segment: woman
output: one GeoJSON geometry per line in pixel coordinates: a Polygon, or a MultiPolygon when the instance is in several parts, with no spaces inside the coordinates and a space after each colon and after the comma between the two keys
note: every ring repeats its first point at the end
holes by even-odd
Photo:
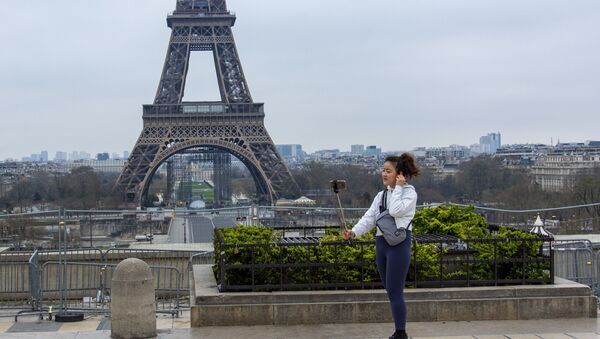
{"type": "Polygon", "coordinates": [[[405,153],[400,156],[390,156],[385,159],[382,174],[383,183],[387,191],[387,204],[382,204],[383,191],[378,193],[369,209],[355,226],[350,230],[345,230],[343,236],[345,240],[363,235],[376,226],[376,217],[380,212],[380,205],[387,206],[389,213],[394,219],[397,228],[406,228],[406,240],[395,246],[390,246],[383,237],[381,231],[377,228],[376,239],[376,264],[383,284],[388,295],[395,324],[395,333],[389,338],[408,338],[405,330],[406,322],[406,308],[403,291],[410,261],[411,233],[411,221],[415,214],[417,197],[415,189],[412,185],[407,184],[407,180],[418,175],[419,171],[414,157],[410,153],[405,153]]]}

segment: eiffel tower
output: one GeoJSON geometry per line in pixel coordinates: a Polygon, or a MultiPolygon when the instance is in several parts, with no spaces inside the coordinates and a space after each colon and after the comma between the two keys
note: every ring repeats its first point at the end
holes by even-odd
{"type": "Polygon", "coordinates": [[[167,17],[167,25],[172,31],[161,77],[153,104],[143,106],[143,129],[115,185],[115,190],[122,193],[125,202],[140,205],[147,193],[151,178],[162,163],[175,154],[196,147],[206,147],[231,154],[242,161],[254,179],[259,202],[272,204],[280,198],[297,194],[298,188],[264,126],[264,104],[253,102],[242,68],[231,29],[237,17],[228,11],[225,0],[177,0],[175,11],[167,17]],[[182,102],[191,52],[203,52],[212,51],[221,98],[220,102],[182,102]]]}

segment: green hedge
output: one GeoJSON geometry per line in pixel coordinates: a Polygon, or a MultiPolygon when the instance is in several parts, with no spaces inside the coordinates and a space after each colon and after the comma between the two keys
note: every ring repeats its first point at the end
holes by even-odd
{"type": "MultiPolygon", "coordinates": [[[[519,239],[538,239],[537,235],[501,226],[497,232],[491,232],[487,223],[482,216],[474,212],[474,207],[464,207],[445,205],[434,208],[424,209],[417,212],[413,220],[414,234],[448,235],[457,237],[461,239],[483,239],[479,242],[469,242],[469,248],[475,251],[470,258],[481,261],[470,265],[469,269],[470,273],[469,279],[476,280],[490,280],[497,278],[502,280],[527,278],[549,281],[549,263],[530,263],[525,267],[509,262],[513,259],[524,257],[531,259],[540,259],[539,250],[543,243],[542,241],[524,241],[519,239]],[[489,262],[496,259],[500,262],[497,267],[493,267],[493,263],[489,262]],[[504,241],[511,238],[511,241],[504,241]]],[[[451,271],[447,271],[448,267],[442,264],[442,271],[444,271],[444,278],[466,278],[467,267],[459,268],[453,267],[451,271]]],[[[447,256],[449,251],[443,249],[438,251],[438,255],[447,256]]],[[[439,277],[439,264],[435,275],[439,277]]]]}
{"type": "MultiPolygon", "coordinates": [[[[478,242],[469,242],[470,250],[468,254],[448,250],[437,243],[418,243],[414,246],[407,283],[413,281],[466,280],[468,271],[468,280],[514,279],[527,278],[549,280],[549,263],[531,263],[525,266],[508,262],[512,259],[519,258],[524,254],[529,258],[539,257],[539,251],[542,241],[526,242],[517,240],[505,242],[505,239],[528,239],[537,237],[528,233],[501,227],[497,233],[490,232],[488,225],[483,217],[475,213],[472,207],[442,206],[418,211],[413,220],[413,235],[448,235],[464,239],[483,239],[478,242]],[[460,257],[466,255],[475,262],[460,264],[460,257]],[[499,264],[495,267],[488,260],[500,260],[499,264]],[[413,269],[416,261],[417,269],[413,269]],[[455,259],[459,260],[457,265],[455,259]]],[[[230,265],[253,264],[292,264],[325,263],[331,265],[326,267],[277,268],[273,267],[256,268],[254,272],[254,285],[301,284],[333,284],[362,282],[366,283],[379,282],[379,277],[375,265],[374,229],[367,235],[357,238],[351,247],[343,239],[338,229],[329,229],[327,235],[321,239],[319,244],[306,246],[280,246],[281,234],[269,228],[252,226],[239,226],[241,227],[219,229],[225,245],[235,245],[222,250],[216,234],[214,239],[215,257],[214,273],[221,284],[219,265],[222,251],[225,255],[225,261],[230,265]],[[243,246],[247,244],[265,244],[252,249],[243,246]],[[368,263],[367,265],[353,265],[353,263],[368,263]]],[[[229,285],[252,285],[252,271],[246,267],[226,271],[225,281],[229,285]]]]}

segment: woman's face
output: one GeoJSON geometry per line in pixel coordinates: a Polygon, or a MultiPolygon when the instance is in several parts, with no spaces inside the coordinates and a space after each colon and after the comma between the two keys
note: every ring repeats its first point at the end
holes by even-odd
{"type": "Polygon", "coordinates": [[[396,184],[396,179],[397,171],[396,173],[395,163],[390,162],[386,161],[383,166],[382,175],[383,183],[385,186],[389,186],[394,187],[396,184]]]}

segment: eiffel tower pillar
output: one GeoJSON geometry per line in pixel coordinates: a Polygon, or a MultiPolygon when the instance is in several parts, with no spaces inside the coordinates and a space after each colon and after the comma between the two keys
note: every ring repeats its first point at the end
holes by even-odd
{"type": "Polygon", "coordinates": [[[253,102],[241,65],[231,29],[237,17],[227,10],[225,0],[177,0],[175,11],[167,17],[167,24],[172,31],[160,81],[153,104],[143,106],[143,129],[114,188],[123,193],[124,201],[140,205],[146,194],[151,178],[160,165],[173,155],[190,148],[204,146],[219,149],[235,156],[242,161],[251,173],[256,185],[259,202],[273,204],[278,198],[296,195],[299,190],[264,126],[264,104],[253,102]],[[191,52],[213,52],[215,67],[221,98],[221,102],[182,102],[191,52]]]}

